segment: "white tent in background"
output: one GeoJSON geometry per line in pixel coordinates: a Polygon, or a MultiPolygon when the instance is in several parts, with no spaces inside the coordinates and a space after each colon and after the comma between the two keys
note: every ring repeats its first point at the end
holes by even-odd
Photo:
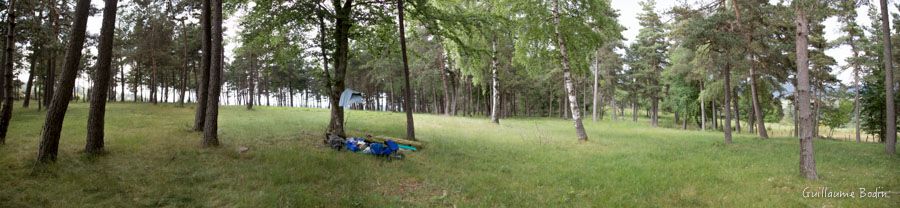
{"type": "MultiPolygon", "coordinates": [[[[345,89],[342,93],[340,97],[339,104],[339,106],[343,107],[345,110],[351,107],[353,104],[360,103],[364,103],[364,100],[361,92],[355,91],[351,89],[345,89]]],[[[345,111],[344,126],[346,130],[348,120],[346,116],[349,112],[350,111],[345,111]]]]}
{"type": "Polygon", "coordinates": [[[364,103],[364,100],[361,92],[358,92],[351,89],[345,89],[342,93],[339,102],[339,106],[340,106],[346,109],[350,107],[351,107],[352,104],[360,103],[364,103]]]}

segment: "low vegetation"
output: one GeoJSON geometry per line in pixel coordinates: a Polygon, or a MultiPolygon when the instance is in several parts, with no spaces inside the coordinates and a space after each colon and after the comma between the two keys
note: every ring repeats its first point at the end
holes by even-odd
{"type": "MultiPolygon", "coordinates": [[[[199,148],[200,134],[192,131],[193,109],[164,105],[112,103],[107,107],[106,156],[88,156],[80,153],[84,145],[87,104],[73,104],[67,116],[61,140],[59,161],[51,165],[36,165],[34,159],[44,113],[33,109],[16,109],[6,146],[0,149],[0,207],[255,207],[314,206],[337,207],[357,206],[374,207],[394,206],[473,207],[580,207],[599,206],[728,207],[743,206],[766,207],[897,207],[900,198],[803,198],[804,188],[814,189],[824,187],[837,191],[856,191],[861,188],[897,191],[900,187],[900,158],[884,155],[882,144],[824,140],[814,140],[820,180],[806,180],[798,174],[797,138],[758,139],[752,135],[736,134],[733,145],[724,145],[720,133],[651,128],[647,122],[615,121],[585,122],[591,141],[578,143],[570,121],[538,118],[504,119],[500,125],[492,125],[489,119],[416,114],[417,132],[426,146],[422,151],[407,154],[407,160],[389,162],[377,157],[322,148],[321,137],[330,113],[325,109],[289,108],[260,106],[250,112],[239,106],[222,107],[219,132],[223,147],[209,149],[199,148]],[[239,147],[248,147],[250,151],[239,153],[239,147]]],[[[401,137],[405,132],[404,113],[350,111],[347,115],[347,128],[350,135],[374,134],[401,137]]]]}

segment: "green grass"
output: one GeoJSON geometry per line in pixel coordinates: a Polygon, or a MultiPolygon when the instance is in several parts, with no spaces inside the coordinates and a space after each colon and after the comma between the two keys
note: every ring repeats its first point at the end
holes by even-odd
{"type": "MultiPolygon", "coordinates": [[[[224,107],[220,115],[220,136],[223,146],[217,149],[200,149],[200,133],[189,131],[194,109],[163,105],[113,103],[108,106],[106,138],[108,154],[100,157],[88,157],[79,153],[84,144],[87,106],[81,103],[71,105],[64,128],[58,163],[46,166],[33,165],[44,114],[33,109],[16,108],[6,146],[0,146],[0,207],[345,207],[349,206],[384,207],[674,207],[900,207],[900,195],[877,199],[842,198],[802,198],[804,187],[827,187],[831,190],[854,191],[860,188],[900,191],[900,157],[884,155],[882,144],[815,140],[816,155],[820,181],[807,181],[798,175],[798,142],[792,138],[757,139],[749,135],[737,135],[733,145],[723,145],[721,133],[651,128],[644,122],[586,122],[590,142],[578,143],[571,122],[557,119],[505,119],[497,126],[482,118],[448,117],[433,115],[415,115],[417,136],[428,144],[423,151],[407,154],[407,160],[390,162],[366,155],[335,151],[322,147],[320,139],[328,118],[327,110],[321,109],[260,107],[250,112],[240,107],[224,107]],[[249,153],[241,154],[235,150],[240,146],[250,147],[249,153]]],[[[397,136],[404,135],[404,114],[352,111],[347,114],[351,135],[367,134],[397,136]]]]}

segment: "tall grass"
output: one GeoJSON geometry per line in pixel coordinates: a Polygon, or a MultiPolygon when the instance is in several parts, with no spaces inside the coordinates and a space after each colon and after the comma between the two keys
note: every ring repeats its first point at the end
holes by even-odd
{"type": "MultiPolygon", "coordinates": [[[[34,159],[43,118],[42,113],[32,109],[15,109],[7,145],[0,147],[0,207],[348,207],[428,207],[433,206],[484,207],[878,207],[899,207],[900,195],[892,194],[890,198],[803,198],[803,188],[828,187],[832,190],[855,191],[860,188],[900,191],[900,157],[884,155],[881,144],[816,140],[815,145],[820,181],[808,181],[798,176],[798,142],[791,138],[758,139],[750,135],[738,134],[733,145],[724,146],[721,133],[652,128],[645,122],[616,121],[586,122],[590,142],[578,143],[571,121],[555,119],[503,119],[498,126],[482,118],[415,115],[418,137],[427,144],[422,151],[409,153],[406,160],[390,162],[366,155],[335,151],[322,147],[320,138],[328,120],[328,111],[322,109],[259,107],[251,111],[236,106],[222,108],[219,134],[224,146],[216,149],[200,149],[200,134],[189,131],[194,109],[162,105],[112,103],[108,106],[106,135],[109,154],[99,157],[87,157],[79,153],[84,144],[87,105],[73,104],[66,118],[58,163],[35,167],[34,159]],[[238,146],[251,148],[248,153],[237,153],[238,146]]],[[[350,135],[372,134],[399,137],[405,134],[404,114],[380,112],[351,111],[347,115],[350,135]]]]}

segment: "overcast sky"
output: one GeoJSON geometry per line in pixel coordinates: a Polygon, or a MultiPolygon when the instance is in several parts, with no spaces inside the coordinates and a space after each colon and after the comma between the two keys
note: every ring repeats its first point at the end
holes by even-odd
{"type": "MultiPolygon", "coordinates": [[[[618,18],[620,24],[628,29],[622,33],[626,40],[626,44],[630,44],[636,37],[640,27],[636,18],[641,11],[641,8],[637,0],[612,0],[612,7],[618,11],[620,15],[618,18]]],[[[837,74],[839,79],[846,84],[852,84],[852,77],[849,70],[844,71],[840,71],[841,66],[846,64],[845,59],[851,55],[849,46],[843,46],[827,50],[826,54],[836,59],[839,65],[835,67],[832,73],[837,74]]],[[[240,29],[237,23],[241,15],[237,14],[232,16],[224,22],[225,32],[225,40],[226,59],[230,59],[233,50],[238,45],[233,40],[237,35],[240,29]]],[[[835,18],[831,18],[826,21],[825,36],[827,40],[833,40],[842,35],[839,26],[835,18]]],[[[656,11],[663,15],[663,21],[667,21],[671,18],[663,14],[676,4],[680,4],[680,0],[658,0],[656,11]]],[[[100,31],[102,14],[98,14],[89,18],[88,23],[88,32],[96,34],[100,31]]],[[[858,24],[867,26],[871,23],[866,14],[869,6],[863,6],[857,9],[858,16],[857,20],[858,24]]],[[[92,3],[95,8],[103,8],[103,0],[92,0],[92,3]]],[[[890,6],[891,12],[896,12],[895,6],[890,6]]]]}

